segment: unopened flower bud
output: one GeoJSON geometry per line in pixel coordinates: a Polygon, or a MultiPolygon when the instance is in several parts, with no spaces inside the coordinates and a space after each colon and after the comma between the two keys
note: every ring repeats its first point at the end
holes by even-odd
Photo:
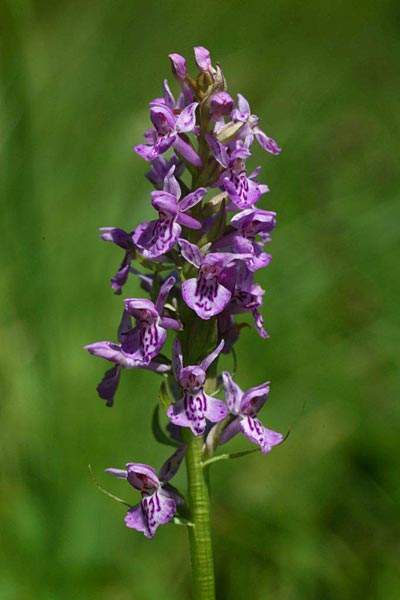
{"type": "Polygon", "coordinates": [[[171,66],[173,74],[178,80],[183,81],[187,77],[187,73],[186,62],[184,57],[176,53],[169,54],[169,57],[171,62],[171,66]]]}
{"type": "Polygon", "coordinates": [[[211,67],[211,63],[210,54],[208,50],[202,46],[194,47],[195,59],[196,64],[201,71],[209,71],[211,67]]]}

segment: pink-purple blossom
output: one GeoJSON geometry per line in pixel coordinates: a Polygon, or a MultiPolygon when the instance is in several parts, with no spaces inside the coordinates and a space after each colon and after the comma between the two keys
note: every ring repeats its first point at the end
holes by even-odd
{"type": "Polygon", "coordinates": [[[126,479],[131,486],[141,492],[141,502],[130,508],[125,517],[126,526],[141,532],[148,538],[153,537],[159,525],[168,523],[172,520],[178,507],[184,504],[184,500],[176,490],[167,483],[174,477],[185,455],[186,446],[181,446],[174,453],[163,465],[158,474],[153,467],[140,463],[128,463],[125,470],[120,469],[108,468],[106,472],[120,479],[126,479]]]}

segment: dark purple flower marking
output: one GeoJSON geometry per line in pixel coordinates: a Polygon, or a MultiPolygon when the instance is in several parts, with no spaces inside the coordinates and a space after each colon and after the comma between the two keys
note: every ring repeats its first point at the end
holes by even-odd
{"type": "Polygon", "coordinates": [[[125,518],[125,522],[128,527],[144,533],[147,538],[152,538],[160,524],[165,524],[172,520],[176,512],[177,506],[184,505],[184,499],[168,483],[177,472],[185,454],[186,446],[181,446],[164,464],[157,475],[153,467],[140,463],[128,463],[125,470],[110,468],[105,471],[117,478],[126,479],[133,487],[141,492],[142,497],[141,502],[131,508],[125,518]]]}
{"type": "Polygon", "coordinates": [[[136,228],[132,239],[144,257],[154,259],[166,253],[172,249],[182,231],[182,225],[192,229],[201,229],[201,223],[185,213],[202,200],[207,191],[205,188],[200,188],[190,193],[180,200],[181,194],[181,188],[174,175],[175,166],[172,166],[165,178],[163,191],[152,191],[152,206],[159,211],[159,219],[141,224],[136,228]]]}
{"type": "Polygon", "coordinates": [[[282,434],[268,429],[263,426],[257,417],[257,414],[267,400],[269,393],[269,381],[261,385],[250,389],[244,393],[238,385],[233,380],[231,376],[228,372],[224,371],[222,374],[226,399],[229,411],[235,418],[223,431],[220,438],[220,443],[224,444],[241,431],[250,441],[259,445],[263,454],[268,453],[275,445],[280,444],[283,440],[282,434]]]}
{"type": "Polygon", "coordinates": [[[202,361],[200,365],[195,365],[183,367],[182,353],[180,343],[177,338],[174,343],[173,352],[173,359],[172,366],[175,377],[183,389],[183,398],[168,408],[167,415],[173,424],[182,427],[189,427],[195,436],[202,435],[206,427],[206,418],[214,423],[218,422],[225,418],[228,412],[225,404],[219,400],[207,395],[204,391],[203,387],[206,380],[206,372],[208,368],[221,352],[225,342],[222,340],[215,350],[202,361]]]}

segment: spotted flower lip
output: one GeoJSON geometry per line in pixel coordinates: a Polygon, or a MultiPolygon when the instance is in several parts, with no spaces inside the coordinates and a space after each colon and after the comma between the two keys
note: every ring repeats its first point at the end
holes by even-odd
{"type": "Polygon", "coordinates": [[[144,257],[152,259],[165,254],[171,250],[175,244],[182,231],[182,225],[191,229],[201,229],[201,223],[186,213],[190,209],[201,201],[207,192],[206,188],[198,188],[181,199],[181,188],[174,175],[175,167],[174,164],[168,172],[164,180],[163,191],[152,191],[152,205],[159,213],[159,219],[138,225],[133,235],[132,239],[144,257]]]}
{"type": "Polygon", "coordinates": [[[257,414],[267,400],[269,393],[269,382],[264,383],[245,392],[234,382],[230,374],[225,370],[222,375],[226,399],[229,411],[235,418],[223,431],[220,438],[220,443],[224,444],[241,431],[250,441],[259,445],[263,454],[269,453],[273,446],[280,444],[284,438],[282,434],[268,429],[263,426],[257,417],[257,414]]]}
{"type": "Polygon", "coordinates": [[[206,419],[214,423],[219,422],[227,416],[228,412],[227,406],[222,401],[207,395],[204,391],[203,387],[206,380],[206,372],[209,367],[221,352],[225,343],[222,339],[214,351],[201,361],[200,365],[183,366],[182,350],[178,338],[176,338],[173,348],[173,357],[172,366],[175,377],[183,389],[183,397],[177,402],[169,407],[166,414],[173,424],[182,427],[189,427],[194,435],[198,436],[203,434],[206,428],[206,419]]]}
{"type": "Polygon", "coordinates": [[[209,253],[203,256],[198,247],[181,238],[178,241],[184,258],[199,269],[198,277],[188,279],[182,283],[182,296],[186,304],[195,311],[200,318],[207,320],[223,311],[231,299],[232,293],[221,281],[224,269],[237,260],[243,260],[251,256],[246,254],[215,252],[217,253],[209,253]]]}
{"type": "Polygon", "coordinates": [[[154,128],[146,131],[144,136],[147,144],[140,144],[134,147],[134,150],[143,158],[148,161],[153,161],[165,152],[172,146],[188,161],[197,167],[201,167],[202,163],[198,155],[188,141],[186,141],[181,135],[194,131],[196,127],[196,121],[195,112],[199,102],[192,102],[181,111],[179,115],[175,115],[172,109],[163,102],[155,102],[150,103],[150,117],[153,124],[154,128]]]}
{"type": "Polygon", "coordinates": [[[166,524],[172,520],[178,507],[184,504],[183,498],[167,483],[173,478],[180,466],[185,454],[186,446],[182,445],[167,460],[161,468],[158,475],[153,467],[142,463],[128,463],[125,470],[120,469],[108,468],[106,472],[117,478],[126,479],[130,485],[141,492],[142,497],[141,502],[131,508],[126,515],[125,520],[126,526],[141,532],[148,538],[152,538],[160,524],[166,524]]]}

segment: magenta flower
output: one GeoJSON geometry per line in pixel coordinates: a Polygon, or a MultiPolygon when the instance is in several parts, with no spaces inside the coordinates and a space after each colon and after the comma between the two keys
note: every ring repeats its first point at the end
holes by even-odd
{"type": "Polygon", "coordinates": [[[220,438],[220,443],[224,444],[241,431],[250,441],[259,445],[263,454],[269,453],[273,446],[280,444],[283,440],[282,434],[268,429],[263,426],[257,417],[257,414],[267,400],[269,393],[269,381],[251,389],[244,393],[238,385],[233,380],[231,376],[228,372],[224,371],[222,374],[226,399],[229,411],[235,418],[224,430],[220,438]]]}
{"type": "Polygon", "coordinates": [[[174,175],[175,166],[172,166],[164,179],[164,191],[152,191],[152,204],[159,212],[159,219],[138,225],[133,235],[133,240],[144,257],[153,259],[166,253],[172,249],[181,233],[182,229],[181,225],[193,229],[201,229],[201,223],[185,213],[202,200],[207,191],[205,188],[199,188],[181,199],[181,188],[174,175]]]}
{"type": "Polygon", "coordinates": [[[178,241],[181,248],[182,256],[189,262],[199,269],[198,277],[188,279],[182,283],[182,296],[186,304],[195,311],[200,318],[207,320],[223,311],[230,300],[232,295],[231,291],[221,282],[223,276],[224,270],[236,260],[244,260],[251,255],[246,255],[231,253],[209,253],[204,256],[196,245],[192,244],[186,240],[180,238],[178,241]]]}
{"type": "Polygon", "coordinates": [[[127,513],[125,519],[126,526],[141,532],[148,538],[152,538],[160,524],[165,524],[171,521],[176,513],[177,507],[184,504],[183,498],[168,483],[174,476],[178,470],[186,451],[186,446],[181,446],[164,464],[157,475],[153,467],[140,463],[128,463],[125,470],[110,468],[106,469],[106,472],[118,478],[126,479],[133,487],[141,492],[142,497],[141,502],[131,508],[127,513]]]}
{"type": "Polygon", "coordinates": [[[213,155],[225,170],[213,185],[224,188],[235,207],[232,208],[246,209],[251,208],[269,189],[267,185],[259,183],[255,180],[260,170],[259,168],[255,169],[248,178],[244,161],[251,156],[249,149],[240,142],[236,142],[234,148],[230,151],[211,134],[207,134],[206,138],[213,155]]]}
{"type": "Polygon", "coordinates": [[[141,157],[148,161],[152,161],[165,152],[172,146],[189,162],[198,167],[202,165],[200,158],[191,145],[182,135],[194,131],[196,126],[196,118],[195,113],[198,103],[194,102],[185,107],[177,117],[170,107],[166,105],[164,100],[159,100],[154,102],[150,103],[150,117],[155,129],[150,129],[146,131],[145,136],[146,144],[138,144],[134,149],[141,157]]]}
{"type": "Polygon", "coordinates": [[[235,122],[242,122],[243,124],[239,134],[241,138],[246,138],[246,145],[251,146],[255,137],[256,139],[263,149],[273,154],[279,154],[281,149],[274,140],[265,134],[258,125],[260,120],[258,116],[251,114],[249,103],[241,94],[238,94],[238,108],[233,110],[232,115],[232,120],[235,122]]]}
{"type": "Polygon", "coordinates": [[[175,283],[175,279],[172,275],[162,285],[155,305],[151,300],[133,298],[125,300],[125,308],[118,332],[119,344],[108,341],[97,342],[84,347],[92,354],[114,363],[115,367],[107,372],[97,388],[99,396],[106,401],[107,406],[112,406],[114,397],[118,386],[121,369],[146,368],[161,373],[170,370],[169,366],[153,360],[159,353],[166,340],[167,329],[180,330],[181,324],[174,319],[162,316],[163,309],[169,292],[175,283]],[[136,320],[136,327],[132,328],[131,321],[132,315],[136,320]]]}
{"type": "Polygon", "coordinates": [[[204,392],[203,387],[206,380],[206,372],[210,365],[219,355],[224,345],[223,339],[215,350],[208,355],[198,366],[194,365],[183,367],[183,363],[181,347],[178,338],[175,339],[173,350],[173,358],[172,365],[175,378],[179,383],[183,389],[184,394],[182,399],[170,406],[166,414],[173,424],[182,427],[189,427],[194,435],[200,435],[204,433],[206,426],[206,418],[214,423],[219,422],[227,416],[228,412],[227,407],[222,401],[209,396],[204,392]]]}

